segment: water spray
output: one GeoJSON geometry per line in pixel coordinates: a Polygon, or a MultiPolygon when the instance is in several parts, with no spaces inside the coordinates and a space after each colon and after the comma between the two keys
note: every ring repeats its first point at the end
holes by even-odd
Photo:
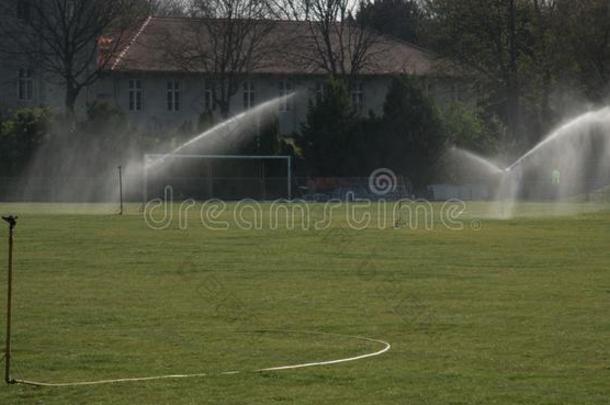
{"type": "Polygon", "coordinates": [[[231,133],[242,129],[240,126],[249,122],[248,120],[255,118],[257,119],[256,126],[260,125],[261,116],[266,117],[276,110],[278,106],[289,101],[298,95],[298,92],[294,92],[287,95],[281,96],[264,102],[252,108],[242,112],[224,121],[205,131],[179,146],[169,153],[164,155],[160,155],[154,160],[148,161],[144,161],[144,166],[148,169],[153,169],[165,162],[168,157],[179,154],[185,150],[197,144],[208,137],[219,134],[223,131],[231,133]]]}
{"type": "Polygon", "coordinates": [[[12,281],[13,259],[13,252],[14,230],[16,226],[18,217],[14,216],[1,217],[2,219],[9,224],[8,266],[7,308],[6,323],[6,336],[5,359],[5,383],[11,384],[16,382],[10,377],[11,355],[11,329],[12,307],[12,281]]]}
{"type": "Polygon", "coordinates": [[[454,156],[467,160],[474,163],[477,167],[485,169],[485,171],[491,174],[500,174],[503,172],[502,168],[492,161],[468,150],[456,147],[454,144],[449,150],[454,156]]]}

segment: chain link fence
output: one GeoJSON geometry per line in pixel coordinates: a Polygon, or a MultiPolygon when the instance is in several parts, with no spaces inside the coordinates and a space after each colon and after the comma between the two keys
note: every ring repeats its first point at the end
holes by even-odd
{"type": "MultiPolygon", "coordinates": [[[[144,184],[143,176],[125,176],[123,180],[124,202],[141,202],[158,198],[178,201],[190,199],[201,201],[215,199],[230,201],[249,199],[264,201],[287,199],[297,199],[313,202],[325,202],[333,200],[371,200],[425,199],[432,201],[446,201],[452,199],[467,201],[489,201],[506,198],[510,195],[520,201],[591,201],[610,202],[610,185],[598,179],[587,182],[557,184],[550,181],[523,181],[514,185],[503,185],[498,182],[484,182],[468,184],[434,184],[417,191],[408,180],[398,177],[396,184],[380,189],[371,184],[371,179],[364,177],[295,177],[290,180],[286,177],[261,177],[256,174],[251,177],[167,177],[150,179],[144,184]]],[[[119,200],[119,174],[96,177],[39,177],[26,179],[15,177],[0,177],[0,202],[98,203],[115,202],[119,200]]]]}

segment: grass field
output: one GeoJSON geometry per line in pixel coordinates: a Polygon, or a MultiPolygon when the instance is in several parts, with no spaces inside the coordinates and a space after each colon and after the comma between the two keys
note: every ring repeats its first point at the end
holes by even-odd
{"type": "MultiPolygon", "coordinates": [[[[187,230],[176,221],[163,230],[151,229],[132,205],[124,217],[113,215],[114,206],[0,205],[0,213],[20,214],[16,237],[13,357],[15,378],[51,382],[65,382],[190,373],[210,373],[208,377],[80,387],[44,388],[20,385],[0,386],[0,403],[104,403],[137,404],[165,403],[254,404],[389,404],[436,403],[607,404],[610,397],[610,209],[573,206],[572,215],[540,218],[533,214],[553,211],[542,203],[523,207],[533,215],[505,221],[485,219],[486,204],[469,205],[462,231],[444,226],[352,229],[339,216],[324,230],[269,229],[247,230],[231,225],[228,230],[211,230],[197,223],[198,210],[190,210],[187,230]],[[381,356],[338,365],[263,373],[249,372],[259,368],[348,357],[381,349],[378,344],[308,331],[361,336],[389,341],[393,348],[381,356]],[[244,371],[237,375],[220,375],[233,370],[244,371]]],[[[3,286],[6,229],[3,225],[0,254],[3,286]]],[[[321,215],[322,206],[311,206],[316,215],[321,215]]]]}

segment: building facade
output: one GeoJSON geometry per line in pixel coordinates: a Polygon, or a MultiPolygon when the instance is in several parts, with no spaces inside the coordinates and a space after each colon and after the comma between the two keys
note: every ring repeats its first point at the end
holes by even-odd
{"type": "MultiPolygon", "coordinates": [[[[111,74],[101,80],[96,87],[95,100],[114,104],[126,113],[130,121],[139,127],[155,132],[174,129],[180,127],[195,128],[201,114],[208,112],[214,115],[216,121],[221,119],[220,113],[215,105],[205,74],[190,74],[133,72],[128,74],[111,74]]],[[[230,101],[230,116],[237,115],[261,103],[294,93],[293,97],[277,106],[276,116],[281,134],[291,134],[298,130],[305,120],[310,101],[314,101],[323,94],[328,76],[318,75],[278,75],[256,74],[243,81],[230,101]]],[[[365,77],[357,80],[349,89],[352,104],[356,110],[363,114],[373,113],[381,114],[390,78],[382,77],[369,78],[365,77]]]]}
{"type": "MultiPolygon", "coordinates": [[[[136,28],[107,65],[98,81],[80,92],[76,110],[82,115],[88,105],[94,102],[105,102],[113,104],[125,113],[132,124],[147,131],[160,132],[181,128],[195,129],[202,113],[212,114],[217,122],[223,118],[213,98],[214,74],[204,66],[184,68],[171,57],[168,47],[185,42],[214,42],[203,34],[195,40],[190,30],[194,20],[187,18],[149,17],[136,28]]],[[[241,71],[237,90],[230,98],[229,116],[233,116],[271,99],[295,92],[294,98],[278,106],[276,114],[281,134],[291,134],[299,130],[306,117],[309,104],[323,93],[329,74],[312,56],[307,59],[294,57],[296,47],[301,54],[314,55],[311,23],[278,21],[266,40],[266,50],[251,57],[258,63],[248,71],[241,71]]],[[[440,73],[434,57],[430,52],[408,43],[385,38],[371,47],[372,56],[369,63],[351,77],[350,94],[354,108],[362,114],[381,114],[389,83],[396,75],[407,74],[420,77],[428,94],[441,104],[458,100],[461,95],[457,82],[440,73]]],[[[61,111],[64,104],[65,92],[60,83],[38,71],[36,66],[25,60],[3,57],[0,61],[0,112],[26,107],[45,106],[61,111]]],[[[13,18],[29,18],[27,11],[17,6],[13,18]]],[[[344,44],[332,44],[338,48],[344,44]]]]}
{"type": "MultiPolygon", "coordinates": [[[[43,50],[46,42],[42,38],[36,39],[42,34],[36,34],[32,29],[37,13],[49,4],[32,0],[1,0],[0,5],[0,114],[8,114],[16,109],[44,106],[57,111],[63,111],[65,104],[66,88],[62,79],[51,74],[38,64],[36,54],[39,50],[43,50]],[[23,49],[23,43],[31,44],[33,49],[23,49]]],[[[84,113],[86,105],[94,100],[90,97],[91,88],[85,88],[81,93],[77,102],[77,106],[80,113],[84,113]]],[[[95,60],[91,60],[92,68],[95,68],[95,60]]]]}

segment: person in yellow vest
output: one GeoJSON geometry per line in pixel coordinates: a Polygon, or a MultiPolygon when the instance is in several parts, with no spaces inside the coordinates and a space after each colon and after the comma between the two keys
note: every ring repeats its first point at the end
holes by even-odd
{"type": "Polygon", "coordinates": [[[561,172],[558,170],[560,169],[557,169],[553,170],[552,179],[553,177],[553,184],[557,185],[561,184],[561,172]]]}
{"type": "Polygon", "coordinates": [[[552,184],[557,186],[560,185],[561,181],[561,174],[559,170],[558,169],[554,169],[552,173],[552,184]]]}
{"type": "Polygon", "coordinates": [[[559,191],[561,180],[561,173],[558,169],[554,169],[551,176],[552,178],[552,198],[556,200],[559,196],[559,191]]]}

